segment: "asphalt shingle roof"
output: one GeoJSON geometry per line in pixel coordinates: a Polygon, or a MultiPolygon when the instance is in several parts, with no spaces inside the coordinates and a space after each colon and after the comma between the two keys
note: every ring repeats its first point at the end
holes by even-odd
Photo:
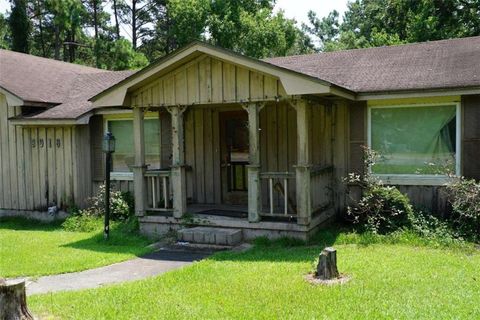
{"type": "Polygon", "coordinates": [[[44,103],[56,106],[31,118],[41,119],[75,119],[92,109],[92,103],[88,99],[134,73],[134,71],[108,71],[59,61],[11,51],[0,50],[0,86],[28,102],[44,103]]]}
{"type": "Polygon", "coordinates": [[[324,53],[264,59],[265,62],[318,78],[358,93],[451,88],[480,87],[480,36],[466,38],[436,41],[394,46],[340,51],[324,53]]]}

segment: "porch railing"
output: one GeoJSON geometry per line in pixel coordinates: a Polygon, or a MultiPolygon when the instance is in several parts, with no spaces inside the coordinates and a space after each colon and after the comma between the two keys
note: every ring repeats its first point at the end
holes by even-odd
{"type": "Polygon", "coordinates": [[[171,179],[171,174],[169,170],[148,170],[145,172],[145,176],[147,184],[147,200],[148,210],[157,211],[167,211],[172,209],[171,202],[171,185],[170,187],[171,179]]]}
{"type": "Polygon", "coordinates": [[[316,167],[312,168],[311,173],[310,189],[311,194],[312,212],[321,211],[326,209],[330,207],[333,203],[333,180],[334,166],[325,166],[323,167],[316,167]]]}
{"type": "Polygon", "coordinates": [[[268,185],[268,192],[267,196],[268,202],[268,212],[262,214],[264,215],[273,216],[283,216],[292,215],[296,214],[293,202],[290,196],[289,185],[294,186],[295,182],[294,180],[295,176],[293,172],[264,172],[260,173],[260,177],[263,181],[267,181],[268,185]],[[275,200],[275,196],[278,196],[276,202],[275,200]]]}

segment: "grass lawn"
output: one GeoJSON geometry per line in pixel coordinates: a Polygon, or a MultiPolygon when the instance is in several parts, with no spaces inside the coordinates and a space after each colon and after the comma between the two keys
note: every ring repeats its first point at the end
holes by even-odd
{"type": "Polygon", "coordinates": [[[193,265],[155,278],[132,283],[84,291],[33,296],[29,298],[30,309],[36,314],[48,318],[59,319],[276,319],[280,318],[303,319],[480,319],[480,252],[472,248],[436,248],[410,239],[399,241],[375,241],[361,236],[341,233],[335,234],[326,232],[319,239],[316,246],[287,246],[289,243],[260,244],[245,253],[220,253],[193,265]],[[340,271],[352,277],[351,281],[343,285],[328,287],[311,285],[304,280],[304,276],[313,268],[313,261],[325,244],[334,244],[338,251],[338,260],[340,271]]]}
{"type": "Polygon", "coordinates": [[[83,270],[106,265],[117,262],[127,260],[147,252],[146,246],[148,241],[137,236],[126,234],[112,230],[111,233],[112,237],[108,243],[103,240],[103,236],[97,232],[88,233],[80,232],[65,232],[60,225],[45,224],[21,219],[11,219],[7,220],[0,220],[0,277],[34,276],[63,273],[83,270]]]}

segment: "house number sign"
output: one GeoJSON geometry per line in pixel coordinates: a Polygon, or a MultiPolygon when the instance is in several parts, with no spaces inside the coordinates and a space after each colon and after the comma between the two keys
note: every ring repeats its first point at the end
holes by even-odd
{"type": "MultiPolygon", "coordinates": [[[[37,144],[39,148],[44,148],[45,146],[45,140],[43,139],[38,139],[38,144],[36,139],[32,139],[31,142],[32,149],[37,147],[37,144]]],[[[55,144],[57,148],[60,148],[62,143],[61,138],[60,140],[59,138],[55,140],[55,144]]],[[[52,143],[52,139],[48,139],[48,147],[51,148],[52,148],[53,144],[52,143]]]]}

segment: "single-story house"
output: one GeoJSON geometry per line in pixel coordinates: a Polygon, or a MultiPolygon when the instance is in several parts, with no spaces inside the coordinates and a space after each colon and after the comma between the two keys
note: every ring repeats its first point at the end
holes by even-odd
{"type": "Polygon", "coordinates": [[[104,132],[111,131],[116,139],[111,176],[119,190],[131,190],[135,198],[135,210],[144,233],[157,234],[180,228],[186,223],[202,226],[240,229],[245,239],[265,234],[272,237],[286,235],[306,238],[329,218],[344,211],[349,199],[343,177],[363,170],[363,146],[368,146],[380,154],[379,159],[369,170],[386,183],[398,186],[417,205],[438,214],[445,210],[446,200],[442,190],[449,172],[480,180],[480,36],[413,44],[264,59],[258,60],[197,41],[136,72],[112,72],[6,51],[0,49],[0,213],[12,212],[35,215],[54,205],[63,209],[73,205],[82,207],[104,180],[104,155],[101,149],[104,132]]]}

